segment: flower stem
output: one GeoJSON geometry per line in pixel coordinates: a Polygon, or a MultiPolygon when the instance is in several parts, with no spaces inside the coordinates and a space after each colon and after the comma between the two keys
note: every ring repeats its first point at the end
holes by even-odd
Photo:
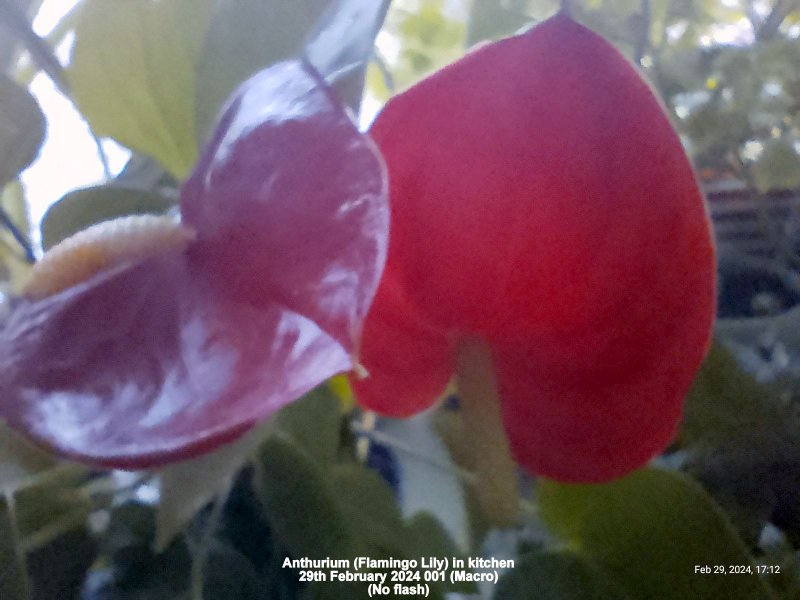
{"type": "Polygon", "coordinates": [[[508,526],[515,524],[519,515],[519,496],[516,465],[511,456],[507,437],[503,425],[498,394],[498,389],[489,349],[483,342],[476,340],[466,340],[459,345],[456,354],[456,380],[462,404],[465,432],[472,444],[477,478],[476,487],[478,498],[487,515],[495,525],[508,526]]]}

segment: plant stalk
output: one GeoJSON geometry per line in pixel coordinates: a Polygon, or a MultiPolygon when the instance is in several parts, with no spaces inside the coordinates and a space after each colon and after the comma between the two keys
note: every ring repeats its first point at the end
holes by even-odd
{"type": "Polygon", "coordinates": [[[456,350],[456,381],[461,402],[466,434],[472,442],[476,479],[475,487],[479,501],[493,524],[500,526],[511,526],[517,523],[519,515],[519,495],[516,464],[511,455],[507,436],[503,424],[499,401],[498,388],[490,352],[486,344],[478,340],[465,340],[456,350]]]}

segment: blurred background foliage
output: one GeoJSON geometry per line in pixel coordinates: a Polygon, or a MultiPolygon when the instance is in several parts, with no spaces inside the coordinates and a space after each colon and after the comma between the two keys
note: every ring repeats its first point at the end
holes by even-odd
{"type": "MultiPolygon", "coordinates": [[[[280,568],[284,557],[515,556],[519,564],[495,586],[440,586],[431,597],[556,598],[800,598],[800,214],[800,0],[571,0],[573,16],[611,40],[642,71],[664,103],[707,192],[718,233],[720,290],[717,340],[688,399],[683,427],[673,446],[649,468],[604,486],[569,486],[521,477],[520,526],[498,532],[477,502],[469,441],[463,438],[459,413],[450,402],[423,424],[434,440],[428,448],[409,437],[419,424],[379,422],[357,410],[342,378],[322,387],[280,414],[271,431],[211,455],[153,473],[100,473],[51,458],[0,425],[0,595],[1,599],[364,598],[364,588],[300,583],[295,571],[280,568]],[[427,506],[413,505],[415,472],[427,468],[435,474],[427,506]],[[752,576],[699,576],[693,565],[747,566],[752,576]]],[[[3,311],[39,253],[88,224],[125,214],[174,211],[180,179],[186,175],[226,96],[251,73],[295,54],[333,0],[81,0],[44,36],[30,25],[43,4],[51,8],[60,0],[0,0],[0,275],[3,311]],[[99,162],[105,176],[88,187],[60,189],[60,197],[32,198],[20,181],[60,116],[43,113],[28,88],[42,73],[85,117],[98,150],[83,160],[99,162]],[[122,149],[121,167],[109,159],[110,138],[122,149]]],[[[555,13],[559,3],[551,0],[393,0],[367,71],[360,119],[365,127],[384,101],[482,41],[507,36],[555,13]]]]}

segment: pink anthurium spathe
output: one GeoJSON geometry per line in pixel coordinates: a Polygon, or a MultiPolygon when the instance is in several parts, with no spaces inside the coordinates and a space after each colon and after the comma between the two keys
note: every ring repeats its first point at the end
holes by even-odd
{"type": "Polygon", "coordinates": [[[715,309],[715,260],[708,215],[689,162],[658,100],[633,67],[609,43],[561,13],[527,32],[477,49],[389,101],[370,130],[389,168],[392,229],[386,272],[365,325],[360,357],[370,376],[353,382],[358,402],[385,415],[408,416],[432,405],[454,375],[474,431],[495,420],[515,461],[529,472],[571,482],[598,482],[618,477],[642,465],[669,444],[680,417],[683,398],[707,350],[715,309]],[[499,401],[496,418],[486,406],[499,401]]]}
{"type": "Polygon", "coordinates": [[[303,62],[282,63],[252,77],[233,94],[212,137],[181,193],[181,223],[174,233],[158,234],[165,222],[124,221],[89,230],[43,259],[40,270],[62,275],[74,268],[62,255],[103,259],[112,250],[122,256],[88,277],[48,289],[46,277],[37,277],[0,327],[0,417],[41,444],[64,456],[107,467],[146,468],[198,455],[231,440],[332,375],[352,369],[362,322],[377,287],[386,255],[389,213],[384,165],[371,140],[360,134],[314,70],[303,62]]]}

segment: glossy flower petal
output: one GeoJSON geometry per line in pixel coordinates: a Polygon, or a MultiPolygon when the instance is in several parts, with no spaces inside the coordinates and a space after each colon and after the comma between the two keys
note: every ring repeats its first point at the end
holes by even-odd
{"type": "MultiPolygon", "coordinates": [[[[390,173],[392,232],[385,280],[366,322],[363,354],[365,367],[381,382],[381,367],[365,358],[396,352],[386,328],[375,325],[392,301],[383,290],[394,286],[408,299],[408,320],[425,319],[456,350],[463,339],[478,337],[489,345],[498,377],[503,415],[515,458],[530,471],[565,480],[604,480],[638,467],[666,445],[678,421],[683,397],[707,348],[714,311],[714,253],[707,212],[686,156],[657,99],[635,70],[609,43],[562,14],[524,34],[482,47],[389,101],[370,131],[385,156],[390,173]]],[[[368,407],[384,407],[383,387],[368,380],[356,383],[357,398],[368,407]]],[[[421,401],[399,386],[392,391],[393,413],[404,413],[421,401]]]]}
{"type": "Polygon", "coordinates": [[[352,368],[362,319],[374,295],[384,261],[388,234],[388,212],[383,165],[372,143],[358,131],[313,71],[297,61],[272,67],[243,84],[224,111],[216,133],[182,192],[183,223],[196,230],[196,238],[188,247],[120,265],[44,299],[21,298],[0,329],[0,414],[13,426],[61,454],[107,467],[144,468],[195,456],[232,439],[332,375],[352,368]]]}
{"type": "Polygon", "coordinates": [[[445,332],[431,325],[417,315],[390,278],[384,278],[378,292],[381,301],[380,310],[373,313],[366,322],[362,337],[370,342],[362,346],[359,358],[363,365],[368,365],[367,378],[352,378],[351,383],[358,397],[368,397],[371,401],[368,407],[385,415],[396,417],[410,416],[431,406],[447,385],[453,374],[453,362],[450,351],[450,341],[445,332]]]}
{"type": "Polygon", "coordinates": [[[221,117],[220,124],[181,192],[182,221],[196,229],[199,244],[205,247],[226,287],[238,298],[259,305],[280,301],[304,314],[312,314],[315,322],[352,351],[352,345],[372,299],[385,262],[388,224],[382,163],[367,139],[356,131],[349,117],[314,73],[298,63],[282,63],[248,81],[245,93],[236,93],[221,117]]]}

